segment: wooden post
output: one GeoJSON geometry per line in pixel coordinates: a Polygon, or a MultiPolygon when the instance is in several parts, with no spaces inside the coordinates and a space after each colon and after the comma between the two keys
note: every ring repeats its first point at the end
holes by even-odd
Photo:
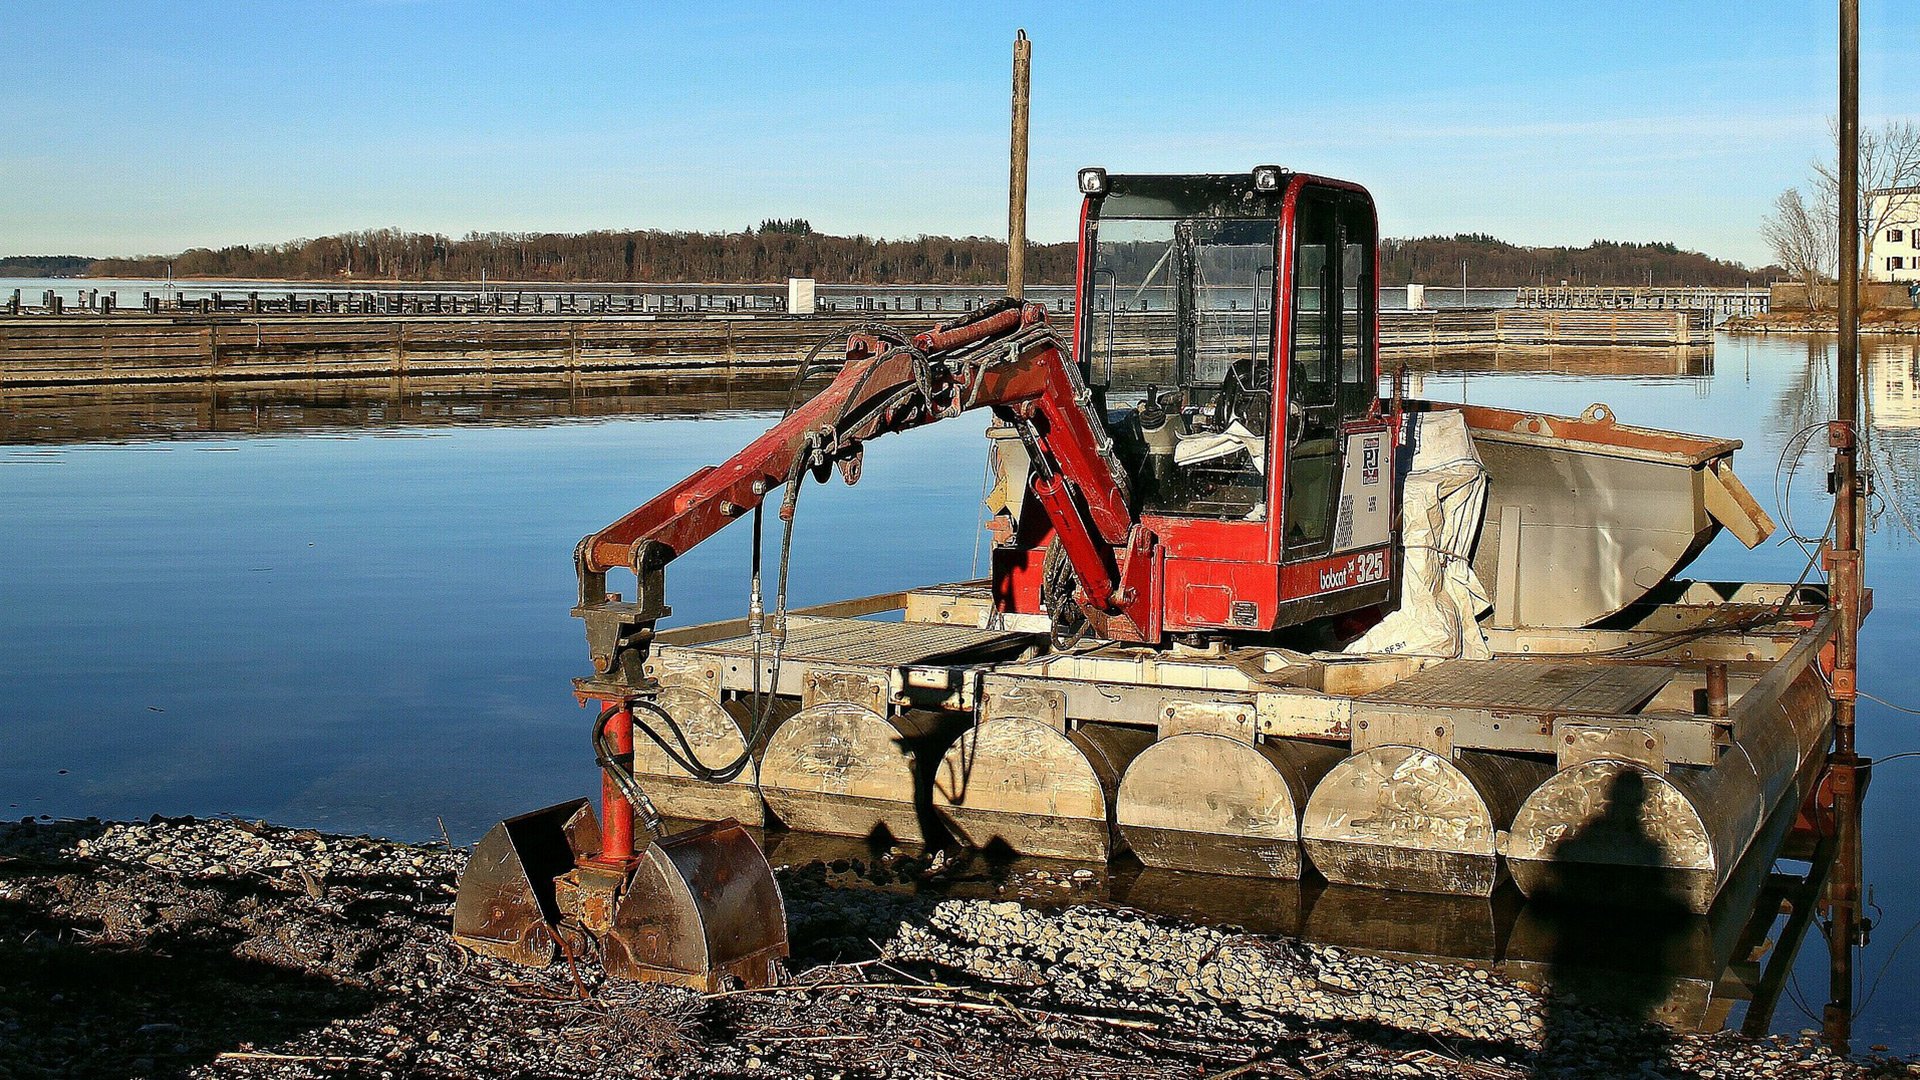
{"type": "Polygon", "coordinates": [[[1026,240],[1029,100],[1030,95],[1031,43],[1023,29],[1017,32],[1013,47],[1012,115],[1010,148],[1008,252],[1007,295],[1014,298],[1024,298],[1024,263],[1026,240]]]}

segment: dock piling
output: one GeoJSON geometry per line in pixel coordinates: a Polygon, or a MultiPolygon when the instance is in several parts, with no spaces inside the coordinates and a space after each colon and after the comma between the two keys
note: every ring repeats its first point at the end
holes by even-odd
{"type": "Polygon", "coordinates": [[[1840,223],[1837,389],[1838,415],[1829,427],[1829,444],[1833,450],[1834,536],[1828,554],[1832,603],[1838,610],[1839,624],[1829,688],[1834,708],[1834,732],[1828,768],[1836,816],[1836,863],[1829,878],[1825,898],[1830,920],[1830,992],[1823,1013],[1823,1033],[1836,1053],[1848,1053],[1853,1015],[1853,961],[1855,948],[1864,943],[1865,929],[1859,914],[1862,872],[1855,723],[1858,638],[1863,577],[1862,551],[1865,491],[1858,478],[1860,383],[1858,338],[1859,260],[1859,0],[1840,0],[1840,49],[1838,142],[1840,223]]]}

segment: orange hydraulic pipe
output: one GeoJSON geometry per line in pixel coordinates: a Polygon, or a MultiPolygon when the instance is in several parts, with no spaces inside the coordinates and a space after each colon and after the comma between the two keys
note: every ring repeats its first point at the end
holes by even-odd
{"type": "MultiPolygon", "coordinates": [[[[634,807],[610,774],[603,771],[603,797],[601,862],[624,863],[630,861],[635,855],[634,807]]],[[[613,756],[630,762],[634,747],[633,715],[626,702],[602,702],[603,709],[611,707],[618,710],[609,720],[606,726],[607,741],[613,756]]]]}

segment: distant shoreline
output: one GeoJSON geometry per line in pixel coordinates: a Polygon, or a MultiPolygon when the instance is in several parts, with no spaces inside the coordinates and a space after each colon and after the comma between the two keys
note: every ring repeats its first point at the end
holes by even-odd
{"type": "MultiPolygon", "coordinates": [[[[1719,327],[1720,331],[1734,333],[1751,333],[1836,334],[1838,330],[1838,314],[1834,311],[1783,310],[1763,314],[1730,318],[1719,327]]],[[[1920,334],[1920,310],[1896,308],[1870,308],[1860,312],[1860,333],[1867,334],[1906,335],[1920,334]]]]}

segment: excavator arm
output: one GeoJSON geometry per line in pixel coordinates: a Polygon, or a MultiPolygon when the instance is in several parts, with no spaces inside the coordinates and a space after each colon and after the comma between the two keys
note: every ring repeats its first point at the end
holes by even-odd
{"type": "Polygon", "coordinates": [[[782,517],[790,517],[799,485],[809,470],[822,480],[836,464],[849,484],[857,480],[866,440],[988,407],[1019,431],[1033,462],[1032,487],[1078,580],[1077,601],[1099,635],[1113,639],[1144,641],[1159,627],[1151,609],[1154,538],[1131,515],[1127,480],[1090,395],[1040,306],[1010,300],[907,340],[888,340],[870,333],[849,336],[845,363],[830,384],[727,461],[697,471],[655,498],[582,540],[574,553],[581,594],[574,614],[585,620],[596,676],[636,688],[655,622],[669,613],[664,594],[665,565],[761,504],[774,489],[785,486],[782,517]],[[606,592],[606,573],[621,566],[636,574],[638,592],[631,603],[606,592]]]}

